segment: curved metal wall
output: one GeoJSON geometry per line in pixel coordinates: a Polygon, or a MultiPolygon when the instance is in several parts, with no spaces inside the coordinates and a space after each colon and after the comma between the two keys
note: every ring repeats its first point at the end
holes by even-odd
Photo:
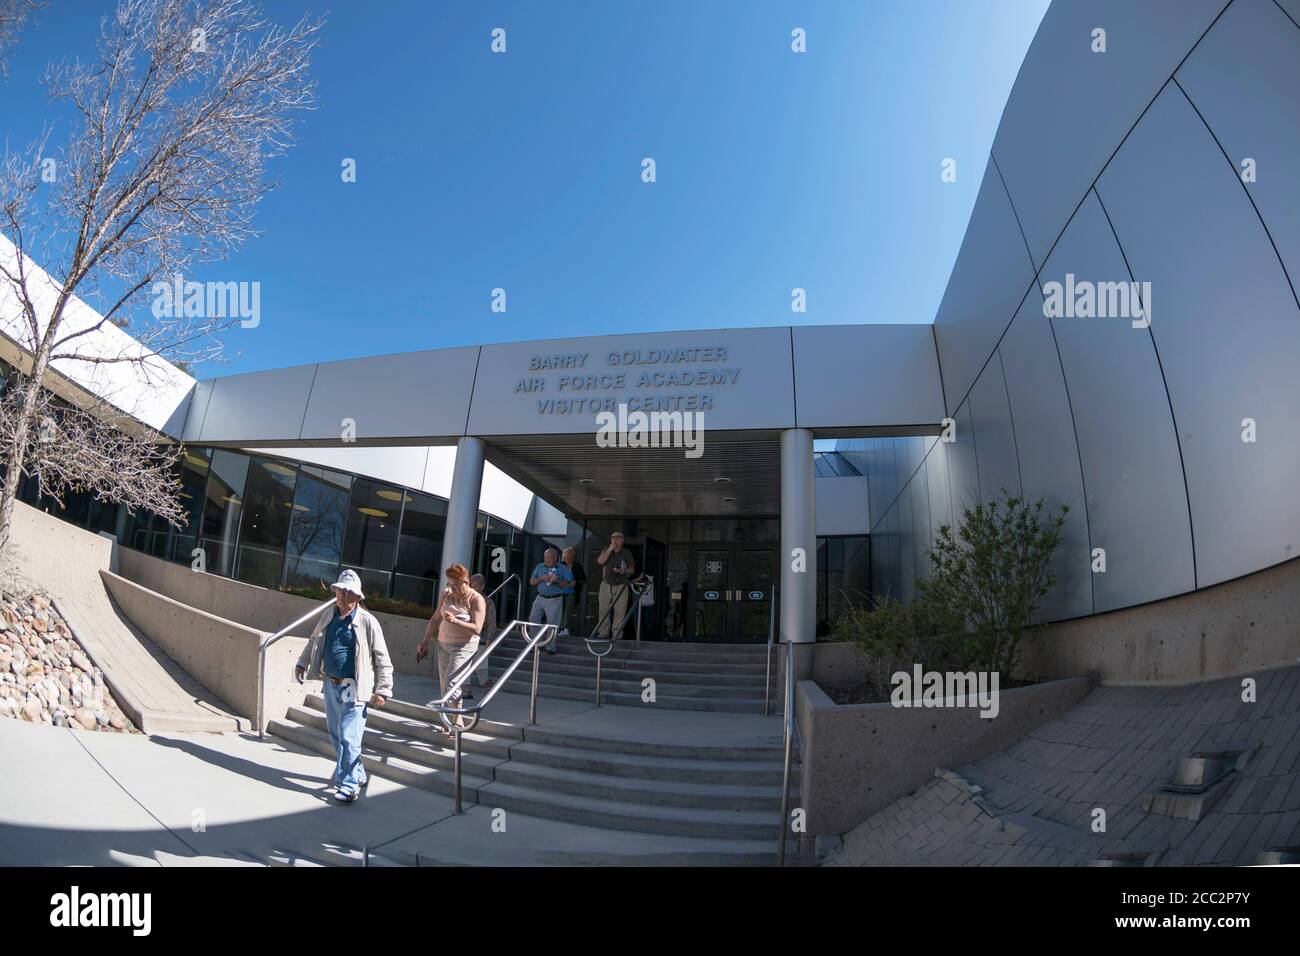
{"type": "Polygon", "coordinates": [[[846,442],[872,483],[873,585],[878,591],[910,596],[934,531],[974,498],[1003,488],[1071,507],[1044,619],[1059,619],[1130,606],[1213,585],[1300,556],[1300,432],[1293,428],[1300,398],[1300,0],[1056,0],[1044,18],[1007,103],[972,218],[934,324],[948,414],[956,422],[956,442],[901,439],[846,442]],[[1151,325],[1136,311],[1113,317],[1044,315],[1045,286],[1071,277],[1093,283],[1136,283],[1151,325]],[[1105,573],[1091,570],[1095,548],[1105,551],[1105,573]],[[918,440],[919,462],[894,446],[918,440]],[[1106,32],[1106,52],[1092,51],[1097,28],[1106,32]]]}

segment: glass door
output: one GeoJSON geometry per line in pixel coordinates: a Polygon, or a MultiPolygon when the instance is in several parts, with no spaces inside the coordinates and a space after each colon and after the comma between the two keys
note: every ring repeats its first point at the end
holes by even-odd
{"type": "Polygon", "coordinates": [[[704,642],[724,642],[729,640],[731,630],[732,556],[730,547],[710,548],[695,548],[693,564],[694,580],[690,594],[692,606],[690,612],[694,640],[704,642]]]}
{"type": "Polygon", "coordinates": [[[731,643],[761,643],[767,640],[772,619],[773,581],[775,559],[772,547],[736,546],[695,547],[692,563],[693,579],[687,593],[690,603],[688,614],[694,640],[702,642],[731,643]]]}
{"type": "Polygon", "coordinates": [[[734,599],[736,621],[735,640],[746,643],[761,643],[767,640],[772,623],[773,601],[774,553],[770,547],[758,548],[737,547],[736,552],[734,584],[734,599]]]}

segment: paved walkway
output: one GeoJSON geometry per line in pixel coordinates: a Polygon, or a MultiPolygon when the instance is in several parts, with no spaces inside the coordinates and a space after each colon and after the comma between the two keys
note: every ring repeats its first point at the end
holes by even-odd
{"type": "MultiPolygon", "coordinates": [[[[408,865],[551,865],[577,862],[616,865],[674,864],[678,854],[711,850],[713,840],[602,830],[475,806],[458,816],[451,813],[451,799],[374,776],[363,796],[350,806],[335,805],[328,787],[333,762],[271,736],[259,741],[254,735],[161,733],[148,736],[108,735],[0,720],[0,746],[10,784],[0,805],[0,865],[254,865],[287,858],[334,863],[357,863],[360,849],[369,847],[375,856],[408,865]]],[[[585,719],[589,729],[599,720],[622,721],[618,708],[607,707],[585,719]]],[[[556,725],[579,717],[554,717],[556,725]]]]}
{"type": "Polygon", "coordinates": [[[1102,686],[1004,751],[943,774],[885,808],[843,836],[843,848],[828,859],[828,865],[1050,866],[1149,862],[1156,865],[1252,865],[1258,852],[1300,845],[1300,665],[1255,672],[1257,699],[1243,702],[1241,677],[1172,686],[1102,686]],[[1212,754],[1240,760],[1236,769],[1197,797],[1167,790],[1181,758],[1212,754]],[[1094,830],[1098,810],[1105,810],[1105,831],[1094,830]],[[1176,801],[1198,806],[1198,813],[1178,811],[1176,801]]]}
{"type": "Polygon", "coordinates": [[[249,728],[249,722],[231,714],[225,704],[183,670],[127,620],[108,595],[98,571],[109,566],[110,541],[18,502],[15,507],[13,537],[15,566],[22,569],[22,577],[53,597],[55,605],[87,652],[132,722],[146,732],[169,730],[217,732],[249,728]]]}

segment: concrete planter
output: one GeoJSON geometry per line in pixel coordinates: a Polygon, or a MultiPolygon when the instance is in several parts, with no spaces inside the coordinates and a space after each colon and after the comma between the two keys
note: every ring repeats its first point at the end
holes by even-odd
{"type": "Polygon", "coordinates": [[[1092,686],[1087,678],[1077,677],[1001,691],[997,717],[982,718],[977,707],[898,708],[887,702],[838,706],[814,680],[801,680],[796,688],[796,716],[801,736],[801,798],[810,836],[839,835],[934,776],[937,767],[956,768],[1005,748],[1081,699],[1092,686]]]}

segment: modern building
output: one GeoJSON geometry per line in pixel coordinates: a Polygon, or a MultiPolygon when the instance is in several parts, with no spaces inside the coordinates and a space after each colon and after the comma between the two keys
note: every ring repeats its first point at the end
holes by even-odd
{"type": "Polygon", "coordinates": [[[1294,0],[1150,2],[1055,3],[1042,23],[1007,104],[964,242],[933,326],[809,326],[594,337],[403,353],[192,381],[174,369],[175,387],[138,417],[188,447],[183,472],[192,520],[181,532],[73,498],[72,519],[119,532],[123,542],[186,563],[202,547],[209,570],[274,587],[326,579],[339,563],[357,566],[374,591],[427,605],[438,566],[465,560],[501,580],[528,567],[546,541],[577,546],[587,568],[611,531],[620,528],[657,585],[647,636],[703,641],[814,640],[850,591],[911,596],[927,568],[926,545],[966,504],[1004,489],[1070,508],[1043,620],[1075,619],[1189,594],[1293,560],[1300,537],[1300,510],[1288,480],[1300,464],[1300,439],[1290,422],[1300,408],[1299,185],[1289,171],[1300,148],[1300,29],[1294,0]],[[696,458],[680,447],[600,447],[598,415],[618,410],[701,414],[703,450],[696,458]]]}
{"type": "MultiPolygon", "coordinates": [[[[482,863],[486,842],[499,862],[768,862],[788,831],[792,779],[807,820],[801,850],[839,846],[830,862],[1055,865],[1241,864],[1294,861],[1300,841],[1299,499],[1292,487],[1300,470],[1300,96],[1300,0],[1056,0],[1044,18],[1006,106],[963,244],[933,324],[800,326],[588,337],[400,353],[196,380],[155,358],[156,384],[144,390],[113,368],[57,366],[54,388],[69,399],[90,391],[186,449],[180,468],[190,520],[182,530],[72,494],[64,516],[138,549],[109,572],[106,542],[77,531],[80,579],[60,592],[83,631],[161,675],[180,711],[197,703],[136,634],[172,649],[231,704],[201,719],[262,730],[329,756],[323,703],[288,685],[291,657],[264,674],[265,637],[310,602],[245,586],[309,588],[355,566],[370,593],[427,607],[444,566],[458,560],[485,571],[507,616],[523,612],[526,572],[546,545],[573,546],[593,581],[597,555],[617,529],[654,582],[640,637],[702,644],[788,642],[781,660],[760,648],[615,644],[604,666],[574,639],[546,666],[557,717],[534,720],[541,655],[516,633],[501,650],[537,669],[499,678],[510,714],[468,745],[471,812],[499,808],[566,829],[508,843],[471,834],[464,857],[421,843],[412,858],[482,863]],[[970,505],[1005,492],[1068,508],[1062,544],[1026,674],[1047,679],[1002,692],[998,719],[985,721],[955,694],[941,712],[838,702],[829,695],[861,678],[824,636],[846,602],[889,593],[909,601],[928,570],[927,546],[970,505]],[[199,560],[221,580],[176,568],[199,560]]],[[[393,616],[386,623],[400,687],[367,746],[376,774],[459,799],[461,760],[443,749],[414,690],[430,682],[416,653],[424,622],[393,616]]],[[[22,332],[0,286],[0,361],[22,367],[22,332]]],[[[72,530],[25,510],[29,538],[72,530]]],[[[581,633],[595,621],[593,587],[570,625],[581,633]]],[[[132,347],[122,330],[107,326],[105,348],[132,347]]],[[[63,569],[37,546],[38,563],[56,582],[63,569]]],[[[52,507],[39,488],[24,487],[25,500],[52,507]]],[[[98,317],[80,305],[73,320],[90,327],[98,317]]]]}

